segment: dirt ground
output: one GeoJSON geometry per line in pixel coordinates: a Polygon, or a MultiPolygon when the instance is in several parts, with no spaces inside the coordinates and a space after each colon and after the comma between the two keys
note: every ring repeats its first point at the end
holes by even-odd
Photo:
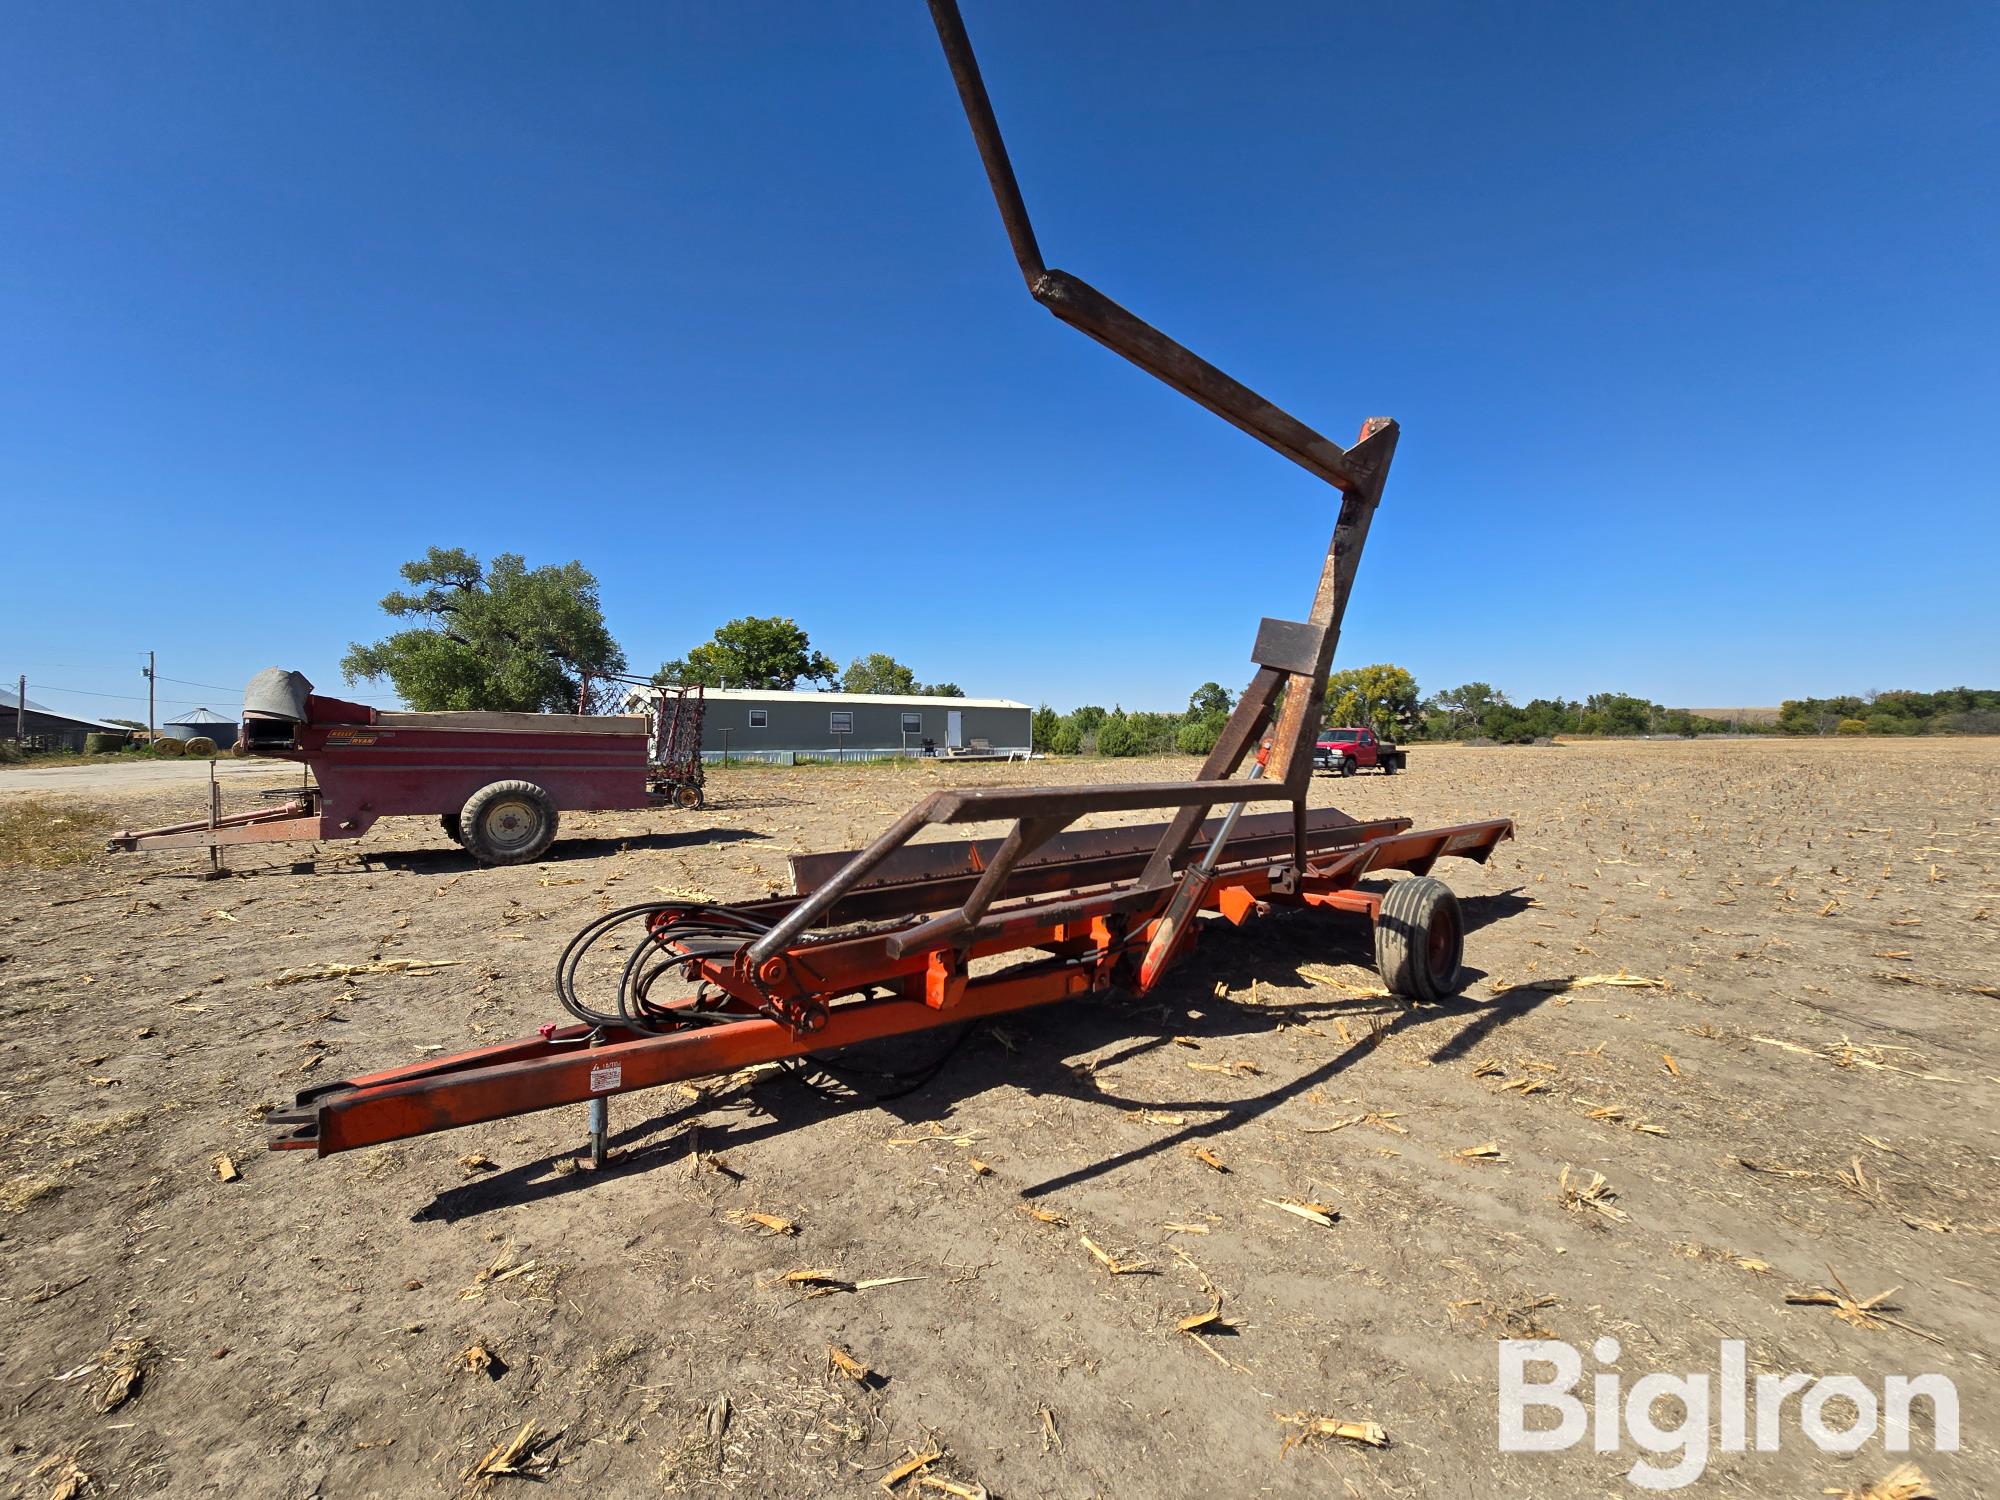
{"type": "MultiPolygon", "coordinates": [[[[543,864],[478,871],[431,826],[391,819],[358,843],[241,855],[229,881],[192,880],[193,858],[99,855],[63,870],[0,869],[0,1490],[8,1495],[457,1496],[483,1456],[527,1431],[526,1468],[553,1490],[616,1495],[874,1496],[912,1450],[942,1455],[897,1494],[1085,1497],[1625,1495],[1635,1450],[1497,1453],[1496,1341],[1549,1336],[1581,1347],[1616,1338],[1618,1376],[1716,1370],[1719,1340],[1745,1339],[1751,1373],[1947,1374],[1959,1394],[1961,1451],[1933,1456],[1930,1405],[1915,1406],[1913,1458],[1943,1496],[2000,1495],[1996,980],[2000,980],[2000,741],[1740,742],[1415,750],[1407,776],[1318,782],[1314,802],[1434,824],[1511,814],[1519,832],[1488,867],[1439,865],[1465,900],[1472,981],[1463,1002],[1407,1011],[1379,996],[1359,920],[1292,913],[1214,931],[1158,995],[1066,1003],[977,1030],[931,1084],[890,1104],[835,1102],[788,1075],[620,1097],[612,1119],[630,1163],[603,1175],[574,1171],[581,1106],[325,1159],[263,1150],[267,1109],[319,1081],[518,1034],[558,1016],[549,973],[567,935],[606,907],[698,889],[725,901],[787,888],[786,854],[861,843],[931,784],[1186,775],[1188,762],[717,773],[706,812],[578,816],[543,864]],[[394,959],[459,960],[455,968],[272,987],[288,967],[394,959]],[[1380,1424],[1387,1448],[1316,1436],[1285,1450],[1293,1413],[1380,1424]],[[799,1267],[901,1281],[822,1295],[781,1278],[799,1267]],[[1880,1316],[1784,1299],[1838,1280],[1880,1316]],[[874,1372],[861,1383],[828,1368],[831,1344],[874,1372]],[[1338,1209],[1331,1225],[1274,1206],[1287,1199],[1338,1209]],[[1665,987],[1562,984],[1621,972],[1665,987]],[[1220,1321],[1181,1331],[1220,1297],[1220,1321]]],[[[1900,1463],[1876,1437],[1850,1458],[1804,1440],[1792,1403],[1777,1453],[1713,1454],[1688,1495],[1803,1496],[1863,1487],[1900,1463]]],[[[53,789],[10,773],[0,791],[89,800],[118,823],[194,815],[195,785],[53,789]]]]}

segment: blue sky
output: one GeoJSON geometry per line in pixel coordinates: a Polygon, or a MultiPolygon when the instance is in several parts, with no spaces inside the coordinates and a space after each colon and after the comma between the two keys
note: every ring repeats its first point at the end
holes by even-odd
{"type": "MultiPolygon", "coordinates": [[[[880,649],[977,694],[1165,708],[1207,677],[1239,684],[1258,617],[1305,611],[1335,495],[1040,311],[1021,288],[922,4],[133,4],[9,5],[0,77],[0,484],[12,562],[0,594],[0,673],[29,672],[31,697],[81,711],[132,713],[137,693],[144,650],[158,650],[168,699],[232,708],[233,685],[277,662],[336,690],[344,645],[378,635],[398,564],[434,543],[588,564],[633,664],[649,669],[741,613],[792,614],[838,659],[880,649]]],[[[1370,414],[1397,416],[1405,435],[1362,570],[1339,660],[1402,662],[1428,691],[1478,677],[1525,697],[1622,689],[1678,705],[1766,704],[1788,695],[2000,682],[1993,443],[2000,430],[2000,10],[1988,5],[1140,5],[967,0],[967,18],[1049,262],[1077,273],[1341,442],[1370,414]]]]}

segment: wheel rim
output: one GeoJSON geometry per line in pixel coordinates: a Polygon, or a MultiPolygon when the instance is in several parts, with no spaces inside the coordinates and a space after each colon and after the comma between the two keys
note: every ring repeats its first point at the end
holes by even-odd
{"type": "Polygon", "coordinates": [[[497,802],[488,809],[484,821],[484,831],[488,843],[498,852],[511,853],[532,847],[540,835],[542,822],[540,810],[529,800],[522,798],[509,798],[497,802]]]}
{"type": "Polygon", "coordinates": [[[1426,934],[1426,953],[1430,974],[1439,982],[1449,981],[1456,969],[1459,938],[1457,911],[1448,909],[1440,909],[1434,915],[1426,934]]]}

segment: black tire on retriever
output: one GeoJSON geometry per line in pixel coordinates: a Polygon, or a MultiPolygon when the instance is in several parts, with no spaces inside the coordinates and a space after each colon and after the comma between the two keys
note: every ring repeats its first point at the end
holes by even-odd
{"type": "Polygon", "coordinates": [[[1376,963],[1386,988],[1408,1001],[1436,1001],[1446,999],[1462,990],[1463,921],[1458,899],[1444,882],[1428,876],[1393,882],[1384,894],[1374,928],[1376,963]]]}

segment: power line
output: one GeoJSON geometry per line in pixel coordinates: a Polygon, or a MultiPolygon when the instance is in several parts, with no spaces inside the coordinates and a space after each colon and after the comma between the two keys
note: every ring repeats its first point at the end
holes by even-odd
{"type": "MultiPolygon", "coordinates": [[[[72,671],[96,673],[106,670],[103,663],[89,665],[73,663],[43,661],[39,664],[45,670],[72,671]]],[[[183,679],[175,679],[160,673],[155,680],[223,692],[234,692],[239,690],[241,683],[235,686],[200,682],[183,679]]],[[[143,675],[145,669],[143,664],[139,669],[143,675]]],[[[119,666],[122,671],[123,665],[122,661],[119,666]]]]}
{"type": "MultiPolygon", "coordinates": [[[[232,685],[214,684],[174,678],[161,674],[154,674],[154,680],[228,693],[233,693],[241,690],[242,684],[232,685]]],[[[71,670],[94,671],[98,669],[67,663],[43,663],[44,668],[53,668],[59,670],[71,670]]],[[[132,695],[121,695],[64,688],[60,689],[51,687],[49,691],[63,691],[83,694],[89,696],[120,697],[132,697],[132,695]]],[[[160,700],[164,701],[190,702],[195,700],[160,700]]],[[[142,666],[140,670],[143,676],[146,669],[142,666]]],[[[136,697],[131,701],[142,701],[136,697]]]]}
{"type": "Polygon", "coordinates": [[[93,673],[115,669],[122,673],[128,665],[122,656],[110,666],[102,661],[87,664],[81,663],[39,661],[39,665],[45,670],[71,671],[93,673]]]}
{"type": "MultiPolygon", "coordinates": [[[[147,701],[144,695],[129,695],[105,693],[97,691],[73,689],[51,684],[39,683],[30,676],[30,687],[39,691],[51,693],[65,693],[75,695],[114,699],[121,701],[140,702],[147,701]]],[[[156,701],[178,706],[205,706],[198,700],[163,700],[156,701]]]]}

